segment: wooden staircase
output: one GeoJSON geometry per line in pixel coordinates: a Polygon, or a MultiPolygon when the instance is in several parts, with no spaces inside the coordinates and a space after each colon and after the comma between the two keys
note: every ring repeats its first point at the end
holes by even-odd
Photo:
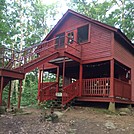
{"type": "MultiPolygon", "coordinates": [[[[34,45],[28,48],[21,50],[23,51],[18,51],[11,49],[3,47],[4,48],[0,48],[0,54],[1,52],[0,61],[0,96],[2,96],[2,92],[5,86],[12,80],[23,80],[26,73],[27,73],[49,61],[53,59],[55,59],[59,57],[67,57],[71,59],[80,63],[81,61],[81,56],[80,54],[81,50],[79,49],[73,48],[72,46],[65,44],[65,48],[61,50],[59,50],[54,46],[56,46],[55,42],[56,38],[51,40],[43,42],[39,44],[34,45]],[[75,51],[76,52],[75,55],[72,55],[71,51],[75,51]]],[[[55,99],[56,90],[57,86],[57,83],[53,84],[41,89],[38,94],[39,96],[37,97],[41,100],[40,101],[55,99]]],[[[76,82],[66,87],[63,91],[62,104],[68,103],[70,100],[77,96],[76,93],[75,95],[71,95],[71,92],[75,92],[72,90],[76,90],[76,85],[78,89],[78,82],[76,82]]],[[[2,103],[2,99],[0,99],[0,104],[2,103]]]]}

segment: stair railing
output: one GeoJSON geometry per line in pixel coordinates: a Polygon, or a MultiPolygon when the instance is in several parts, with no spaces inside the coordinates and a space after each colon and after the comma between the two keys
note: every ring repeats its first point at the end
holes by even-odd
{"type": "Polygon", "coordinates": [[[38,98],[40,101],[41,102],[49,100],[53,100],[56,99],[56,92],[57,84],[59,83],[55,82],[50,85],[42,88],[41,87],[38,98]]]}
{"type": "Polygon", "coordinates": [[[52,48],[55,48],[55,40],[58,38],[54,38],[48,41],[45,41],[38,44],[36,44],[24,49],[21,51],[16,51],[16,50],[4,47],[0,48],[0,54],[1,52],[0,59],[0,67],[4,68],[13,69],[21,66],[39,57],[39,53],[40,53],[44,51],[48,51],[52,48]]]}
{"type": "Polygon", "coordinates": [[[66,104],[73,99],[78,96],[79,92],[79,80],[78,80],[74,82],[64,88],[62,92],[62,105],[65,105],[66,104]]]}

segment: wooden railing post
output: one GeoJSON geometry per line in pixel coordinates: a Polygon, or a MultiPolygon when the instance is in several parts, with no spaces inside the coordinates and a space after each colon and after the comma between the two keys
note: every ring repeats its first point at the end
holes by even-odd
{"type": "Polygon", "coordinates": [[[110,92],[109,97],[111,97],[113,102],[114,100],[114,59],[113,59],[111,60],[110,61],[110,92]]]}

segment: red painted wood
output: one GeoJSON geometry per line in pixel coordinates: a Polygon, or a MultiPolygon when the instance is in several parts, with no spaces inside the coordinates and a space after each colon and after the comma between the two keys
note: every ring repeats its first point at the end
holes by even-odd
{"type": "Polygon", "coordinates": [[[109,97],[111,97],[114,102],[114,59],[113,59],[111,60],[110,61],[110,93],[109,97]]]}
{"type": "Polygon", "coordinates": [[[62,105],[65,105],[66,104],[73,99],[78,96],[79,92],[79,81],[77,81],[69,85],[64,88],[63,87],[62,96],[62,105]]]}
{"type": "Polygon", "coordinates": [[[131,84],[128,83],[120,80],[118,79],[114,79],[114,96],[119,99],[127,99],[131,100],[131,84]]]}
{"type": "Polygon", "coordinates": [[[116,60],[130,68],[131,68],[131,81],[130,82],[132,83],[131,87],[132,85],[131,90],[132,88],[131,93],[131,98],[133,102],[134,100],[134,55],[131,53],[126,49],[117,41],[115,39],[114,50],[114,56],[116,60]]]}
{"type": "Polygon", "coordinates": [[[52,100],[56,99],[56,88],[58,83],[57,82],[53,82],[53,83],[47,86],[40,89],[40,93],[38,99],[39,97],[40,102],[47,101],[48,100],[52,100]]]}
{"type": "Polygon", "coordinates": [[[105,97],[109,97],[110,87],[110,78],[94,78],[92,79],[83,79],[83,89],[82,96],[91,96],[98,97],[96,96],[105,97]]]}

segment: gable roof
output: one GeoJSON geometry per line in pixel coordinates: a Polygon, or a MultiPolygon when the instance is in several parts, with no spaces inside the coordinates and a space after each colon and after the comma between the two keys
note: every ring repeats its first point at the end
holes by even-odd
{"type": "Polygon", "coordinates": [[[121,30],[107,24],[99,22],[99,21],[93,19],[81,14],[74,11],[70,9],[68,9],[68,10],[58,22],[54,27],[45,38],[43,41],[48,40],[53,33],[57,30],[62,23],[67,17],[67,16],[71,14],[81,18],[95,24],[105,28],[111,31],[113,31],[115,36],[118,36],[116,37],[121,39],[119,40],[124,40],[122,41],[128,44],[127,48],[128,47],[129,50],[130,48],[130,52],[131,50],[134,55],[134,44],[126,37],[124,33],[121,32],[121,30]]]}

